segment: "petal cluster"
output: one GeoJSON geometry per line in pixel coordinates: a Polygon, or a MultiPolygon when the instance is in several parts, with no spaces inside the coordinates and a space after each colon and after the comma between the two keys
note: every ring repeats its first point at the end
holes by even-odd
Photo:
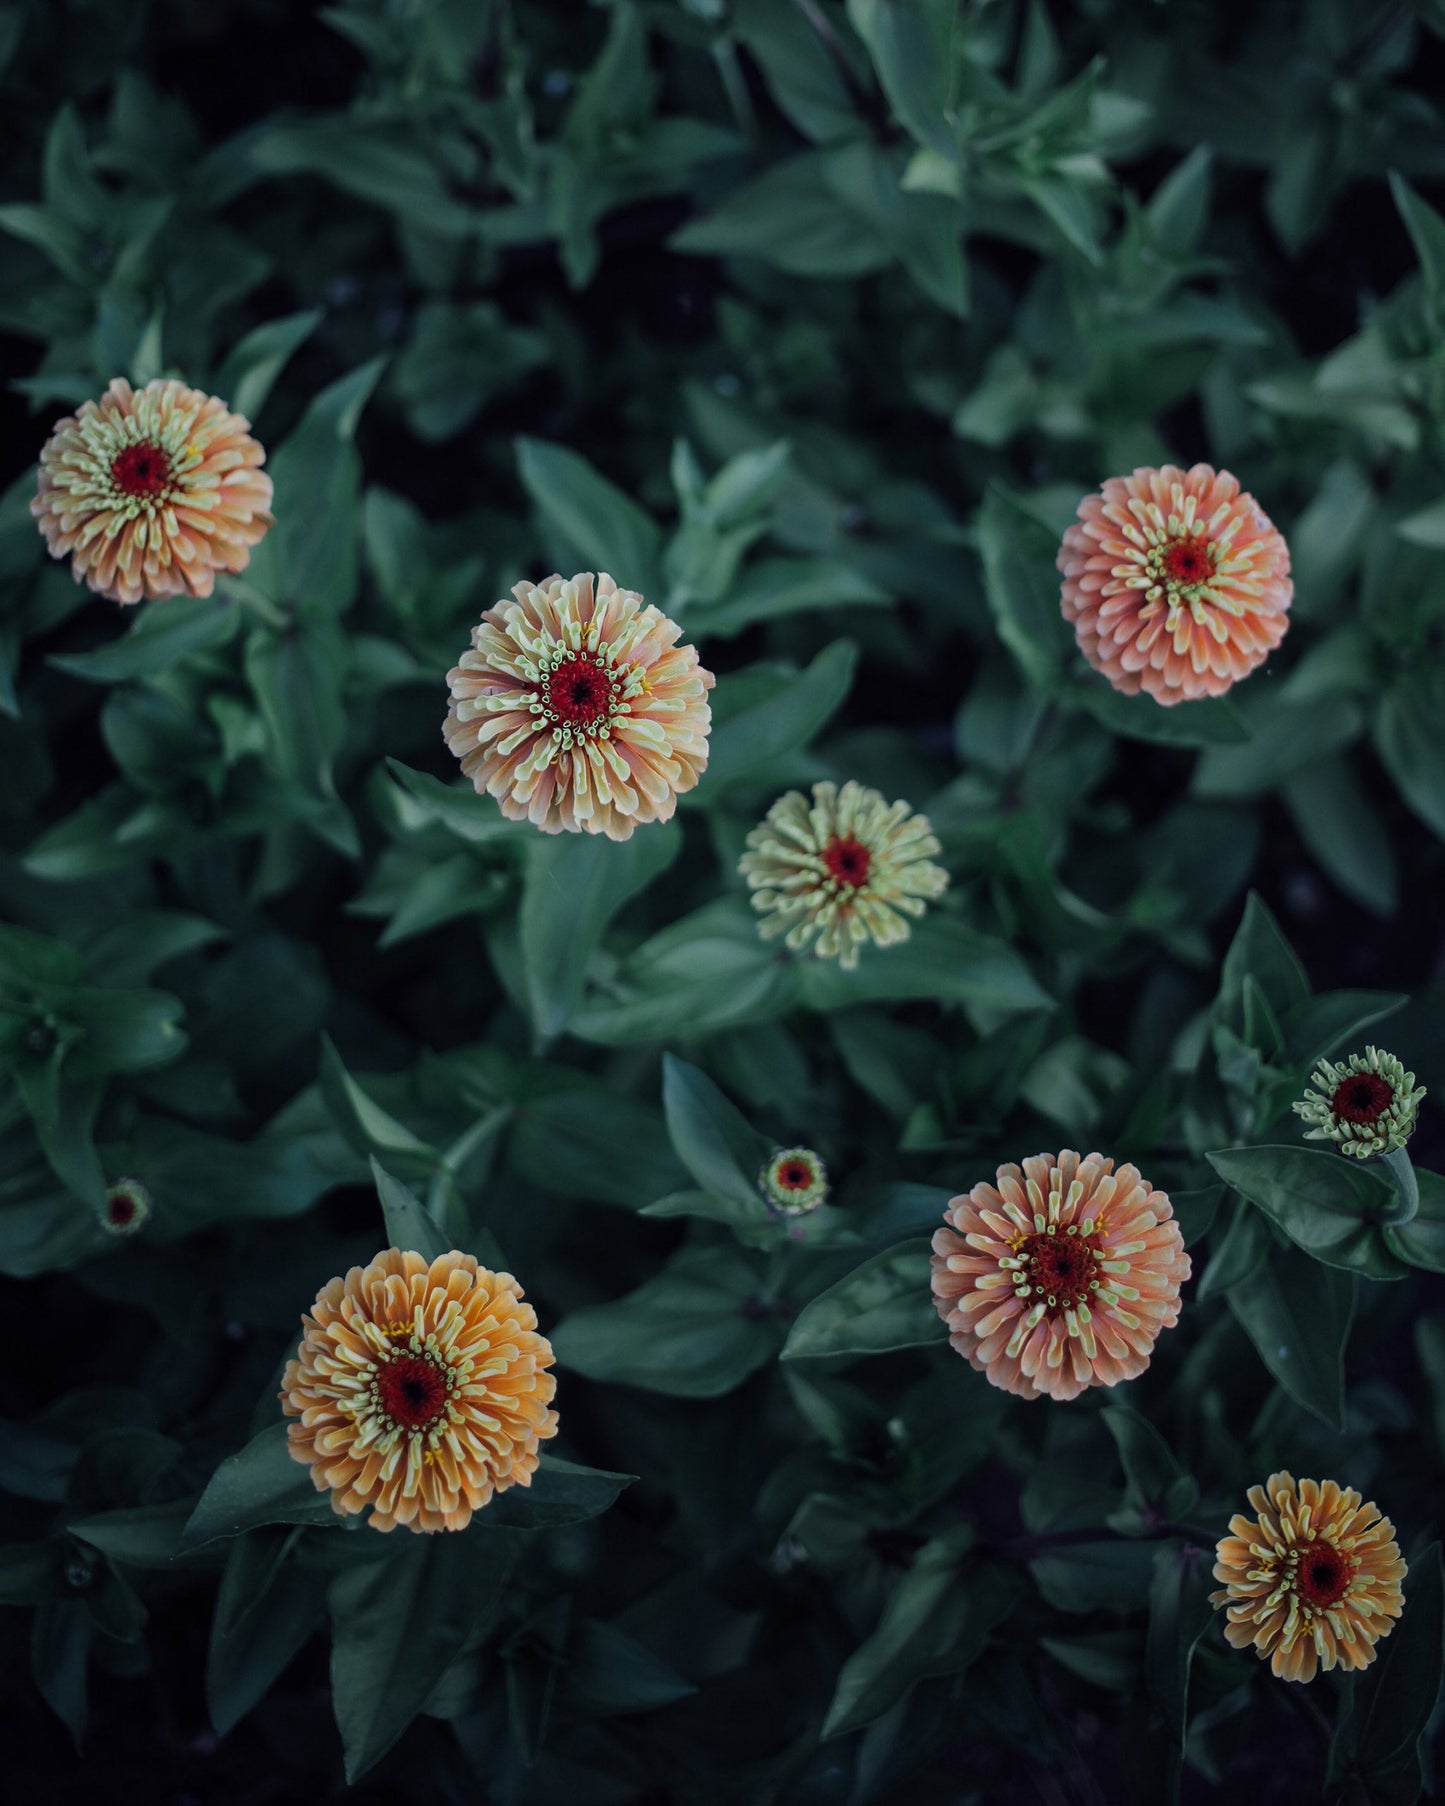
{"type": "Polygon", "coordinates": [[[790,791],[773,804],[762,822],[749,833],[739,868],[752,892],[752,906],[766,918],[759,926],[764,939],[785,934],[787,947],[839,960],[845,968],[857,967],[861,947],[869,940],[882,948],[909,939],[909,917],[922,917],[927,903],[941,895],[949,883],[947,872],[929,859],[941,850],[927,819],[902,800],[889,805],[880,793],[851,780],[840,787],[828,781],[813,785],[811,802],[801,791],[790,791]]]}
{"type": "Polygon", "coordinates": [[[1129,477],[1112,478],[1078,504],[1078,523],[1067,528],[1057,562],[1063,575],[1062,606],[1086,659],[1122,694],[1146,692],[1163,705],[1221,694],[1263,662],[1284,637],[1292,594],[1289,552],[1284,538],[1230,473],[1199,463],[1186,472],[1174,466],[1137,468],[1129,477]]]}
{"type": "Polygon", "coordinates": [[[807,1147],[800,1146],[776,1151],[759,1175],[759,1185],[770,1204],[782,1215],[803,1215],[820,1206],[828,1196],[829,1184],[824,1163],[819,1155],[807,1147]]]}
{"type": "Polygon", "coordinates": [[[271,526],[272,481],[260,468],[266,456],[243,417],[229,412],[222,401],[170,379],[158,379],[137,391],[118,377],[101,397],[58,422],[41,452],[38,491],[30,506],[54,558],[70,557],[74,576],[96,592],[124,604],[177,595],[210,596],[217,571],[236,573],[247,567],[251,549],[271,526]]]}
{"type": "Polygon", "coordinates": [[[706,698],[715,681],[691,646],[678,646],[681,628],[635,592],[619,589],[608,574],[582,573],[566,581],[559,575],[514,586],[512,602],[499,602],[472,632],[472,647],[449,674],[451,700],[443,735],[477,790],[491,794],[509,819],[529,821],[546,832],[583,831],[625,841],[639,825],[671,818],[679,795],[694,788],[707,764],[711,713],[706,698]]]}
{"type": "Polygon", "coordinates": [[[1291,1106],[1310,1125],[1304,1139],[1326,1139],[1335,1142],[1342,1153],[1362,1159],[1393,1152],[1403,1147],[1413,1131],[1425,1088],[1415,1086],[1415,1076],[1393,1055],[1369,1045],[1364,1055],[1353,1054],[1342,1064],[1321,1060],[1311,1079],[1312,1090],[1291,1106]]]}
{"type": "Polygon", "coordinates": [[[370,1505],[372,1527],[388,1532],[399,1524],[419,1533],[462,1529],[495,1492],[529,1482],[538,1465],[540,1441],[555,1435],[553,1353],[514,1277],[482,1268],[473,1256],[452,1251],[428,1263],[422,1255],[393,1248],[325,1285],[307,1316],[298,1355],[285,1368],[281,1396],[292,1457],[309,1465],[316,1490],[329,1492],[337,1514],[355,1514],[370,1505]]]}
{"type": "Polygon", "coordinates": [[[998,1167],[995,1183],[981,1182],[951,1202],[933,1239],[932,1286],[936,1308],[949,1328],[951,1345],[996,1386],[1026,1398],[1074,1399],[1087,1388],[1135,1378],[1148,1366],[1157,1335],[1178,1322],[1181,1284],[1190,1276],[1191,1264],[1167,1195],[1152,1188],[1131,1164],[1115,1170],[1112,1159],[1065,1150],[998,1167]]]}
{"type": "Polygon", "coordinates": [[[1403,1608],[1401,1583],[1407,1572],[1389,1520],[1357,1491],[1342,1488],[1334,1481],[1295,1480],[1286,1470],[1247,1490],[1254,1518],[1237,1514],[1230,1520],[1230,1534],[1217,1544],[1214,1576],[1224,1585],[1210,1597],[1212,1605],[1227,1608],[1226,1639],[1238,1650],[1252,1645],[1280,1679],[1309,1682],[1321,1667],[1363,1669],[1374,1659],[1376,1642],[1389,1633],[1403,1608]]]}

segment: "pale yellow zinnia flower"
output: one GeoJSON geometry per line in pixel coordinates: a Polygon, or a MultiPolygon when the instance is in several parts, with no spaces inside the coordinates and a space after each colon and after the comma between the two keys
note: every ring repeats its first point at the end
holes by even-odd
{"type": "Polygon", "coordinates": [[[879,792],[849,779],[841,788],[828,781],[813,785],[811,802],[800,791],[790,791],[773,804],[763,821],[749,833],[739,867],[748,884],[764,939],[784,934],[788,948],[839,960],[843,968],[855,968],[866,941],[884,947],[909,939],[909,917],[918,918],[948,886],[948,873],[928,858],[941,850],[927,819],[902,800],[889,805],[879,792]]]}
{"type": "Polygon", "coordinates": [[[313,1483],[343,1516],[371,1507],[370,1526],[386,1532],[400,1524],[418,1532],[462,1529],[497,1492],[530,1482],[539,1462],[539,1443],[555,1434],[553,1352],[513,1276],[482,1268],[473,1256],[453,1251],[428,1263],[420,1253],[390,1249],[324,1286],[307,1315],[298,1355],[286,1366],[280,1402],[293,1422],[287,1438],[292,1457],[310,1466],[313,1483]]]}
{"type": "Polygon", "coordinates": [[[1389,1633],[1403,1608],[1401,1583],[1407,1572],[1389,1519],[1355,1490],[1341,1488],[1335,1481],[1296,1480],[1281,1470],[1246,1493],[1256,1517],[1232,1516],[1229,1535],[1217,1544],[1214,1576],[1225,1585],[1211,1596],[1212,1605],[1227,1608],[1226,1638],[1236,1650],[1252,1646],[1282,1680],[1309,1682],[1321,1667],[1363,1669],[1374,1659],[1376,1642],[1389,1633]]]}
{"type": "Polygon", "coordinates": [[[260,468],[266,457],[244,417],[230,413],[221,401],[171,379],[157,379],[138,391],[117,377],[103,396],[58,422],[40,454],[38,492],[30,506],[54,558],[70,557],[75,578],[100,594],[125,604],[174,595],[210,596],[217,571],[236,573],[246,568],[251,549],[273,524],[271,480],[260,468]]]}

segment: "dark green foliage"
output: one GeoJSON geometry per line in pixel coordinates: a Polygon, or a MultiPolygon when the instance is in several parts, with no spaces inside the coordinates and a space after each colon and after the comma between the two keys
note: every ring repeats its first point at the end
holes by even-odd
{"type": "Polygon", "coordinates": [[[9,1358],[0,1372],[0,1654],[16,1686],[0,1720],[17,1799],[418,1801],[518,1806],[950,1806],[1312,1800],[1406,1806],[1437,1787],[1445,1386],[1445,967],[1445,6],[1425,0],[345,0],[317,9],[271,0],[19,0],[0,7],[7,464],[0,479],[0,1235],[9,1358]],[[390,1242],[433,1255],[456,1246],[518,1276],[556,1348],[560,1431],[536,1474],[451,1536],[384,1535],[336,1513],[286,1451],[277,1388],[316,1290],[390,1242]],[[671,820],[629,840],[537,834],[471,791],[440,740],[447,677],[483,607],[549,570],[605,569],[667,610],[717,677],[708,772],[671,820]],[[929,1293],[929,1240],[949,1199],[1013,1159],[1097,1147],[1171,1194],[1195,1271],[1146,1375],[1065,1405],[1006,1397],[952,1350],[929,1293]],[[1231,695],[1169,708],[1117,693],[1083,664],[1059,607],[1058,543],[1080,497],[1108,476],[1170,461],[1230,467],[1289,539],[1296,597],[1283,647],[1231,695]],[[49,424],[110,382],[168,375],[217,394],[253,421],[276,486],[275,528],[215,596],[116,609],[50,561],[27,509],[49,424]],[[1368,1671],[1288,1688],[1220,1635],[1211,1554],[1250,1485],[1281,1468],[1358,1487],[1392,1517],[1409,1566],[1405,1615],[1368,1671]],[[762,941],[735,866],[748,831],[783,790],[855,777],[928,813],[952,882],[910,938],[845,972],[762,941]],[[1291,1109],[1314,1065],[1384,1044],[1429,1087],[1413,1145],[1420,1209],[1400,1223],[1388,1172],[1305,1141],[1291,1109]],[[828,1164],[828,1203],[796,1220],[771,1210],[756,1180],[773,1151],[806,1143],[828,1164]],[[143,1183],[153,1211],[134,1237],[105,1227],[107,1187],[143,1183]]]}

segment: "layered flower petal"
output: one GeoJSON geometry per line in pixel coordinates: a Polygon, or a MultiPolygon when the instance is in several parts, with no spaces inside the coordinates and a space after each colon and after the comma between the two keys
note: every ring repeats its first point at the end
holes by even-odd
{"type": "Polygon", "coordinates": [[[1137,1376],[1148,1366],[1157,1335],[1178,1322],[1181,1286],[1192,1269],[1167,1195],[1152,1188],[1131,1164],[1115,1170],[1112,1159],[1065,1150],[998,1167],[994,1184],[982,1182],[951,1202],[933,1239],[932,1291],[954,1348],[995,1385],[1025,1398],[1073,1399],[1091,1385],[1111,1386],[1137,1376]]]}
{"type": "Polygon", "coordinates": [[[1063,575],[1062,607],[1087,661],[1124,694],[1146,692],[1163,705],[1222,693],[1261,664],[1285,636],[1292,593],[1289,552],[1284,538],[1230,473],[1199,463],[1188,470],[1140,467],[1129,477],[1112,478],[1078,504],[1079,522],[1066,530],[1057,563],[1063,575]]]}
{"type": "Polygon", "coordinates": [[[1374,1659],[1376,1642],[1389,1633],[1403,1608],[1402,1582],[1407,1572],[1390,1521],[1358,1492],[1332,1481],[1296,1480],[1285,1470],[1248,1489],[1247,1498],[1256,1516],[1234,1515],[1228,1536],[1218,1542],[1213,1576],[1224,1584],[1211,1597],[1212,1605],[1226,1609],[1225,1637],[1236,1650],[1253,1646],[1277,1676],[1288,1681],[1310,1682],[1321,1667],[1363,1669],[1374,1659]]]}
{"type": "Polygon", "coordinates": [[[138,391],[117,377],[103,396],[57,423],[41,453],[38,491],[30,506],[54,558],[70,557],[74,576],[96,592],[124,604],[173,595],[210,596],[217,571],[237,573],[247,566],[251,549],[273,524],[271,480],[260,468],[266,457],[244,418],[228,411],[222,401],[170,379],[157,379],[138,391]]]}
{"type": "Polygon", "coordinates": [[[399,1524],[419,1533],[461,1529],[496,1493],[516,1484],[529,1485],[539,1461],[539,1443],[555,1434],[553,1355],[514,1277],[482,1268],[473,1256],[451,1251],[428,1263],[419,1253],[390,1249],[324,1286],[307,1316],[298,1356],[285,1367],[281,1397],[292,1458],[309,1465],[313,1483],[343,1516],[371,1508],[370,1526],[388,1532],[399,1524]]]}
{"type": "Polygon", "coordinates": [[[773,804],[762,823],[750,832],[739,867],[752,893],[752,906],[766,918],[759,927],[764,939],[784,934],[788,948],[839,960],[845,968],[857,967],[861,947],[870,940],[881,948],[909,939],[909,920],[924,915],[927,903],[941,895],[950,881],[945,870],[928,859],[941,850],[927,819],[902,801],[888,804],[880,793],[851,780],[840,788],[829,781],[813,785],[811,802],[800,791],[790,791],[773,804]]]}
{"type": "Polygon", "coordinates": [[[1403,1149],[1415,1126],[1419,1102],[1426,1094],[1396,1056],[1369,1045],[1364,1054],[1352,1054],[1342,1064],[1321,1060],[1311,1078],[1312,1089],[1291,1108],[1310,1125],[1304,1138],[1333,1140],[1343,1154],[1363,1159],[1403,1149]]]}
{"type": "Polygon", "coordinates": [[[508,819],[529,821],[546,832],[583,831],[625,841],[638,825],[671,819],[679,795],[694,788],[707,764],[711,712],[705,697],[715,682],[692,647],[677,645],[682,629],[635,592],[619,589],[608,574],[582,573],[566,581],[559,575],[514,586],[513,599],[487,611],[449,680],[452,701],[442,731],[476,790],[493,795],[508,819]]]}

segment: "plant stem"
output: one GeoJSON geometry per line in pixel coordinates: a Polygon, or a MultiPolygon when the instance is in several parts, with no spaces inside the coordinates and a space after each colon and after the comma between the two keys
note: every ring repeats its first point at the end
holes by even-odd
{"type": "Polygon", "coordinates": [[[1408,1223],[1416,1216],[1419,1206],[1419,1194],[1418,1183],[1407,1150],[1401,1147],[1379,1157],[1390,1173],[1397,1195],[1397,1202],[1378,1219],[1385,1225],[1400,1225],[1408,1223]]]}

